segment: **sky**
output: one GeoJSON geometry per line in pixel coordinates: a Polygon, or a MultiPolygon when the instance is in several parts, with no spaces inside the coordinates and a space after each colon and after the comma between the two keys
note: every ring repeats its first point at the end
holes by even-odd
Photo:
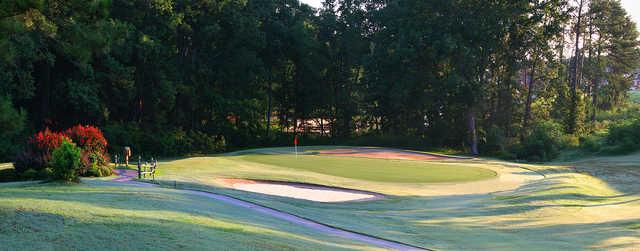
{"type": "MultiPolygon", "coordinates": [[[[638,30],[640,31],[640,19],[640,0],[621,0],[621,2],[623,6],[626,10],[628,14],[632,16],[632,18],[635,22],[637,25],[638,30]]],[[[321,5],[322,0],[300,0],[301,2],[306,3],[314,7],[320,7],[321,5]]]]}

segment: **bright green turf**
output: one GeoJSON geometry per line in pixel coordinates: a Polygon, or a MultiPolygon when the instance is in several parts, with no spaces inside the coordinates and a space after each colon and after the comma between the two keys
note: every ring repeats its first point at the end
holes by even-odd
{"type": "Polygon", "coordinates": [[[353,179],[380,182],[405,183],[427,183],[450,182],[459,182],[479,180],[495,177],[496,173],[487,169],[459,164],[436,163],[432,162],[404,160],[395,160],[360,158],[319,156],[311,155],[302,155],[297,157],[290,154],[282,154],[278,155],[245,155],[234,157],[246,161],[289,168],[353,179]]]}
{"type": "Polygon", "coordinates": [[[336,237],[323,234],[257,213],[251,210],[188,194],[184,191],[158,188],[144,188],[121,185],[97,180],[85,180],[84,184],[72,185],[50,184],[39,184],[32,182],[10,183],[0,183],[0,250],[190,250],[257,250],[324,249],[328,250],[341,249],[361,249],[369,247],[336,237]]]}

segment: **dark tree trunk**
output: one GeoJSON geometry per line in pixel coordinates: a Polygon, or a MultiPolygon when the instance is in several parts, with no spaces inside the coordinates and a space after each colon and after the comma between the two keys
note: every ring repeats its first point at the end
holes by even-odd
{"type": "Polygon", "coordinates": [[[268,83],[268,88],[267,92],[268,98],[268,107],[266,117],[266,123],[267,121],[266,128],[266,136],[269,136],[270,130],[271,121],[272,111],[272,86],[271,75],[271,71],[269,72],[268,83]]]}
{"type": "Polygon", "coordinates": [[[467,122],[469,137],[470,150],[472,155],[476,156],[479,154],[478,147],[478,142],[476,126],[476,120],[475,115],[473,111],[472,106],[469,106],[467,113],[467,122]]]}
{"type": "MultiPolygon", "coordinates": [[[[600,64],[601,49],[599,45],[597,52],[597,56],[596,54],[597,60],[598,69],[596,72],[596,76],[592,84],[592,109],[591,120],[592,124],[596,122],[597,111],[598,107],[598,102],[599,82],[601,81],[600,72],[600,68],[599,70],[600,64]]],[[[600,45],[602,43],[599,38],[599,40],[598,44],[600,45]]]]}
{"type": "Polygon", "coordinates": [[[525,77],[525,81],[527,81],[527,96],[525,106],[525,111],[523,121],[523,130],[521,136],[522,137],[524,137],[524,132],[528,129],[531,111],[531,108],[533,92],[535,77],[535,63],[532,63],[531,70],[530,78],[531,76],[531,78],[528,82],[526,76],[525,77]]]}
{"type": "Polygon", "coordinates": [[[578,106],[577,86],[579,85],[580,71],[579,63],[580,57],[580,51],[579,44],[581,31],[582,13],[582,9],[584,4],[584,0],[580,0],[578,7],[578,11],[577,22],[575,28],[575,39],[574,46],[575,48],[572,67],[572,74],[570,90],[571,94],[570,113],[569,128],[569,133],[574,133],[577,128],[577,104],[578,106]]]}

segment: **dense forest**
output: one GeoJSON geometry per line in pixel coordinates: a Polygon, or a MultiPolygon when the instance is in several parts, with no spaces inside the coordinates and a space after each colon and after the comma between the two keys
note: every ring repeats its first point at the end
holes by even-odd
{"type": "Polygon", "coordinates": [[[640,53],[637,28],[617,0],[328,0],[318,10],[294,0],[0,0],[0,160],[11,160],[29,135],[46,128],[59,131],[78,124],[95,125],[103,130],[113,152],[128,144],[135,152],[168,156],[190,153],[207,153],[246,146],[291,144],[294,133],[302,136],[302,144],[345,144],[398,145],[417,148],[444,147],[515,158],[534,155],[538,161],[551,158],[555,150],[566,145],[591,149],[620,140],[626,149],[640,146],[640,133],[628,139],[640,123],[629,119],[640,113],[628,104],[631,79],[639,67],[640,53]],[[618,115],[624,123],[615,122],[618,115]]]}

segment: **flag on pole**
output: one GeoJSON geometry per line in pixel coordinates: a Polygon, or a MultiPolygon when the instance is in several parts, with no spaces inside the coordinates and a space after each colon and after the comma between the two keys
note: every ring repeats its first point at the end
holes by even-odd
{"type": "Polygon", "coordinates": [[[296,160],[298,156],[298,152],[297,148],[299,141],[298,143],[298,138],[296,134],[294,137],[294,143],[296,158],[296,160]]]}

